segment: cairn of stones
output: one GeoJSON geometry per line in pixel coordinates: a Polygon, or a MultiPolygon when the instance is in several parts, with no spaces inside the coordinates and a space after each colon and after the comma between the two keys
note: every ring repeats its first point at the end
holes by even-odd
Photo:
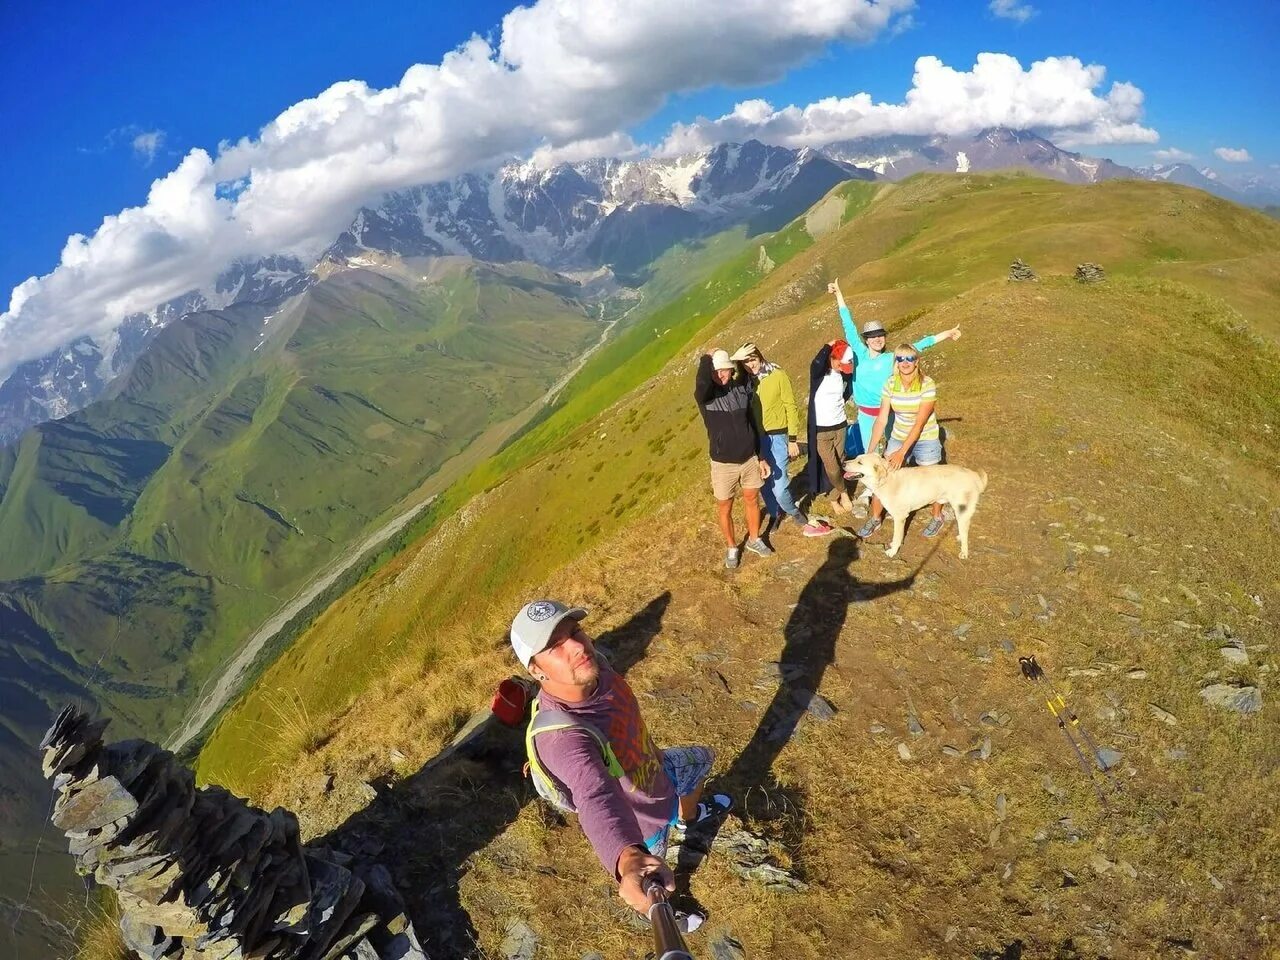
{"type": "Polygon", "coordinates": [[[1008,280],[1013,281],[1033,281],[1038,279],[1036,273],[1020,258],[1016,258],[1010,266],[1008,280]]]}
{"type": "Polygon", "coordinates": [[[1095,283],[1105,280],[1105,274],[1103,269],[1099,264],[1086,262],[1082,264],[1077,265],[1074,276],[1077,281],[1085,283],[1095,283]]]}
{"type": "Polygon", "coordinates": [[[101,738],[106,724],[68,706],[59,714],[41,742],[44,775],[53,779],[55,802],[52,820],[66,835],[79,872],[114,890],[121,909],[121,930],[126,944],[139,958],[183,960],[427,960],[385,866],[359,863],[344,853],[302,845],[295,816],[280,807],[268,814],[219,787],[196,789],[191,771],[154,743],[140,739],[104,745],[101,738]]]}

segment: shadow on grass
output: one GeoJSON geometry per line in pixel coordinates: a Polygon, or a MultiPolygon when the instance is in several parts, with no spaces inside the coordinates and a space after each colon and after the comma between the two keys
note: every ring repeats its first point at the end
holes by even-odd
{"type": "MultiPolygon", "coordinates": [[[[796,856],[805,822],[804,796],[798,790],[781,786],[774,778],[772,768],[775,760],[793,737],[806,713],[828,716],[837,709],[817,694],[827,667],[833,662],[838,639],[853,605],[910,588],[932,550],[911,573],[899,579],[882,583],[861,582],[848,569],[858,556],[860,542],[852,537],[835,537],[830,543],[827,557],[802,590],[784,629],[784,645],[777,667],[780,685],[750,740],[715,784],[715,789],[726,789],[736,798],[736,810],[744,819],[785,820],[784,841],[796,856]]],[[[698,866],[714,839],[714,833],[682,847],[679,867],[682,879],[698,866]]],[[[804,870],[797,856],[795,862],[798,873],[804,870]]]]}
{"type": "MultiPolygon", "coordinates": [[[[433,959],[481,957],[470,918],[459,899],[459,882],[468,870],[468,860],[504,832],[535,793],[521,772],[525,759],[522,729],[505,727],[490,715],[414,774],[398,781],[377,783],[378,795],[369,805],[326,836],[312,841],[363,859],[377,859],[390,869],[426,952],[433,959]]],[[[617,628],[595,639],[615,670],[624,674],[642,659],[659,631],[672,595],[665,591],[617,628]]]]}

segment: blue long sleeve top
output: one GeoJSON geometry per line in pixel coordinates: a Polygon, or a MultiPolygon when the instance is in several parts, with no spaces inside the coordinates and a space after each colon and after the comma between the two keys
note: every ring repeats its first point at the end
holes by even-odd
{"type": "MultiPolygon", "coordinates": [[[[857,361],[853,389],[853,401],[859,407],[880,409],[881,395],[885,383],[894,370],[893,349],[886,350],[873,358],[855,326],[851,311],[847,306],[840,306],[839,311],[845,338],[853,350],[857,361]]],[[[923,351],[933,347],[937,341],[934,336],[928,335],[912,343],[916,350],[923,351]]]]}

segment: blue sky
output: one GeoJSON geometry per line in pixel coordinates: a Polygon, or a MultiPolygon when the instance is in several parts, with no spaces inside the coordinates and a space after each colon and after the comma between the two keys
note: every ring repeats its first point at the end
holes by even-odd
{"type": "MultiPolygon", "coordinates": [[[[496,39],[509,3],[311,3],[304,6],[237,2],[111,4],[89,0],[0,6],[0,129],[5,130],[5,175],[0,182],[0,306],[15,283],[53,270],[69,233],[93,234],[104,216],[144,202],[152,180],[171,171],[193,147],[214,154],[220,141],[252,137],[285,108],[343,79],[361,79],[374,88],[394,86],[412,63],[434,64],[475,32],[496,39]]],[[[1117,2],[1012,3],[1035,10],[1025,22],[993,15],[986,3],[918,0],[908,22],[899,20],[868,43],[822,43],[774,83],[734,88],[720,85],[673,95],[650,117],[628,117],[619,125],[641,142],[660,142],[673,123],[727,114],[738,101],[760,97],[779,107],[865,91],[876,101],[903,102],[917,57],[930,54],[957,71],[969,71],[980,52],[1009,53],[1025,67],[1047,57],[1073,57],[1108,70],[1100,95],[1116,80],[1133,84],[1146,95],[1140,125],[1159,132],[1159,143],[1076,145],[1079,150],[1133,164],[1152,163],[1155,149],[1176,148],[1220,169],[1233,168],[1212,153],[1218,147],[1247,149],[1258,169],[1280,162],[1280,133],[1273,119],[1280,85],[1273,58],[1280,33],[1280,4],[1167,0],[1156,5],[1117,2]]]]}

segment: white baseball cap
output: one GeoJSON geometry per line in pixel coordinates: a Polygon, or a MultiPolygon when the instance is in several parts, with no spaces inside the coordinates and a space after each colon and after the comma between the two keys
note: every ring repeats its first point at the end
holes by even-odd
{"type": "Polygon", "coordinates": [[[524,667],[528,670],[532,658],[547,647],[556,628],[563,619],[570,618],[580,621],[587,616],[587,610],[579,607],[571,608],[556,600],[540,599],[531,602],[522,607],[513,620],[510,630],[510,640],[513,650],[524,667]]]}
{"type": "Polygon", "coordinates": [[[712,361],[714,370],[732,370],[736,369],[736,365],[731,359],[727,351],[720,349],[716,349],[712,354],[712,361]]]}

